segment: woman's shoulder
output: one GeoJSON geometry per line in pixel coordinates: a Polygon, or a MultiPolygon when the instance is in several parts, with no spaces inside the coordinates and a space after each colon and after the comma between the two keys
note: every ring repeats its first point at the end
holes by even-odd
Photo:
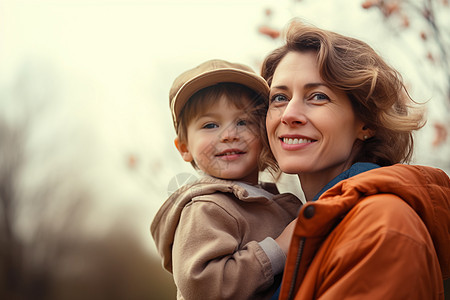
{"type": "Polygon", "coordinates": [[[425,225],[417,213],[405,200],[396,194],[383,193],[379,193],[364,197],[351,209],[343,220],[355,224],[362,233],[371,235],[377,233],[378,235],[395,233],[410,236],[422,235],[428,232],[425,225]]]}
{"type": "Polygon", "coordinates": [[[402,199],[396,195],[390,194],[374,194],[366,197],[354,206],[334,229],[331,233],[329,238],[333,241],[334,256],[340,256],[346,253],[354,253],[354,255],[365,254],[375,251],[379,254],[384,253],[389,256],[394,249],[428,249],[428,252],[434,252],[433,243],[429,230],[415,211],[402,199]]]}

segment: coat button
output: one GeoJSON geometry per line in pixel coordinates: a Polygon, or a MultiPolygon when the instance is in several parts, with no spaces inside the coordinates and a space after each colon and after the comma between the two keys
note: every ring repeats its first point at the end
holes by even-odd
{"type": "Polygon", "coordinates": [[[314,205],[309,205],[304,209],[303,214],[306,219],[308,219],[312,218],[315,214],[315,209],[314,205]]]}

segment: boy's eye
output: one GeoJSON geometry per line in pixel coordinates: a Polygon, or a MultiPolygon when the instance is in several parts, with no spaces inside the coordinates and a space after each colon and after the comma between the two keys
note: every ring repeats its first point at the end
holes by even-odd
{"type": "Polygon", "coordinates": [[[237,126],[243,126],[247,125],[247,121],[245,120],[240,120],[237,122],[237,126]]]}
{"type": "Polygon", "coordinates": [[[202,128],[206,129],[211,129],[220,127],[216,124],[214,123],[208,123],[202,126],[202,128]]]}
{"type": "Polygon", "coordinates": [[[276,94],[270,98],[270,102],[272,103],[273,102],[282,102],[289,101],[289,100],[285,95],[281,94],[276,94]]]}

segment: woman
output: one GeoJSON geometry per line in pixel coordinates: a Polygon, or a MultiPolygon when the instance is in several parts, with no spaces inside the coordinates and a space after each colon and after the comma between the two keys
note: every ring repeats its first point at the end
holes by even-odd
{"type": "Polygon", "coordinates": [[[414,108],[399,74],[384,62],[380,56],[364,42],[293,21],[286,34],[286,44],[270,53],[263,63],[262,74],[270,85],[270,103],[266,120],[268,138],[271,150],[282,171],[293,174],[298,174],[307,202],[302,208],[296,221],[290,224],[276,241],[288,256],[279,299],[444,299],[443,280],[448,278],[450,273],[450,180],[443,171],[433,168],[398,164],[410,162],[413,148],[412,132],[422,127],[424,123],[422,111],[414,108]]]}

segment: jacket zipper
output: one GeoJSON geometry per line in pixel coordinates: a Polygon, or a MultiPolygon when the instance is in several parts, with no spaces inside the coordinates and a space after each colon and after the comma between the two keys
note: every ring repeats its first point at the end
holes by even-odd
{"type": "Polygon", "coordinates": [[[301,238],[299,242],[299,249],[297,252],[297,254],[295,266],[293,277],[291,283],[291,284],[288,295],[288,300],[292,300],[294,296],[294,292],[295,284],[297,280],[299,269],[299,267],[303,251],[304,244],[305,242],[305,238],[301,238]]]}

